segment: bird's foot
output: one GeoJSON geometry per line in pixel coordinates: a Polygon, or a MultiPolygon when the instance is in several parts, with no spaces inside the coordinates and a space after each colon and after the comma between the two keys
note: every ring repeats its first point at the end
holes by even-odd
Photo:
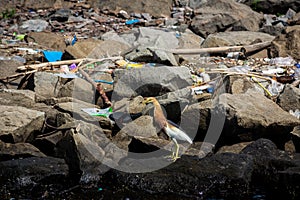
{"type": "Polygon", "coordinates": [[[171,160],[174,162],[181,157],[177,156],[172,156],[171,160]]]}
{"type": "Polygon", "coordinates": [[[165,158],[170,160],[174,162],[181,157],[177,156],[176,156],[174,152],[172,154],[164,157],[165,158]]]}

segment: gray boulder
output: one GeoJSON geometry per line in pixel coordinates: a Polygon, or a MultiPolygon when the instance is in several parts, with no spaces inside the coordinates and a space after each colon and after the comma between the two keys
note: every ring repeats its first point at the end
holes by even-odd
{"type": "Polygon", "coordinates": [[[296,27],[289,30],[288,28],[286,34],[282,34],[276,37],[272,43],[271,46],[271,50],[270,52],[272,57],[285,57],[290,56],[297,60],[298,59],[299,61],[300,57],[299,54],[300,48],[299,50],[300,42],[300,27],[298,26],[296,26],[296,27]]]}
{"type": "Polygon", "coordinates": [[[74,119],[81,120],[91,123],[96,123],[100,121],[108,121],[109,124],[109,120],[103,117],[89,115],[88,113],[82,110],[82,109],[91,108],[96,108],[101,109],[93,104],[92,104],[80,101],[75,101],[73,102],[69,102],[59,103],[55,105],[55,108],[62,112],[70,114],[74,119]]]}
{"type": "MultiPolygon", "coordinates": [[[[0,70],[1,78],[5,78],[13,75],[16,74],[17,69],[18,67],[23,65],[23,63],[17,60],[13,57],[5,57],[5,55],[4,54],[1,61],[0,59],[0,70]]],[[[11,80],[11,82],[7,84],[6,85],[9,89],[17,89],[19,84],[21,80],[21,78],[19,78],[15,80],[11,80]]],[[[0,84],[0,88],[5,88],[5,85],[4,86],[1,82],[0,84]]]]}
{"type": "Polygon", "coordinates": [[[278,0],[261,0],[257,1],[249,0],[237,0],[240,2],[245,4],[249,6],[256,11],[259,12],[274,14],[283,13],[283,14],[287,12],[289,10],[287,9],[292,9],[299,13],[300,9],[300,2],[297,0],[285,0],[284,3],[282,1],[278,0]]]}
{"type": "MultiPolygon", "coordinates": [[[[63,159],[48,157],[32,157],[28,158],[18,159],[0,162],[0,172],[1,180],[0,182],[1,188],[6,188],[9,190],[24,189],[28,191],[34,190],[36,187],[40,187],[46,183],[51,184],[53,189],[58,185],[61,187],[68,178],[68,167],[63,159]]],[[[37,197],[40,197],[44,194],[33,194],[37,197]]],[[[4,190],[0,192],[3,194],[4,190]]]]}
{"type": "Polygon", "coordinates": [[[195,11],[195,16],[192,21],[191,26],[192,30],[199,35],[205,38],[210,34],[224,31],[230,28],[233,30],[237,30],[258,31],[260,22],[262,19],[262,15],[254,11],[249,7],[245,5],[238,3],[233,0],[212,0],[204,4],[199,8],[195,11]]]}
{"type": "Polygon", "coordinates": [[[297,109],[300,109],[300,89],[289,84],[287,84],[284,89],[282,93],[279,96],[278,103],[282,109],[283,109],[288,112],[291,110],[294,111],[297,109]]]}
{"type": "Polygon", "coordinates": [[[99,40],[92,38],[84,40],[83,40],[76,42],[73,46],[69,46],[67,47],[63,56],[63,59],[71,59],[88,58],[92,58],[99,59],[104,57],[113,56],[117,56],[121,54],[121,52],[126,50],[130,47],[126,44],[122,43],[118,41],[108,40],[102,41],[104,40],[99,40]]]}
{"type": "Polygon", "coordinates": [[[37,98],[41,100],[47,98],[56,97],[61,88],[63,84],[63,83],[58,76],[54,75],[53,73],[41,72],[36,72],[34,75],[34,91],[36,92],[37,98]]]}
{"type": "Polygon", "coordinates": [[[33,20],[34,19],[23,22],[21,26],[19,28],[21,33],[31,32],[32,31],[37,32],[41,32],[46,30],[49,24],[47,21],[41,19],[37,19],[33,20]]]}
{"type": "Polygon", "coordinates": [[[140,137],[157,137],[157,131],[153,125],[153,118],[149,116],[142,116],[127,124],[122,128],[121,132],[128,135],[128,136],[135,137],[135,136],[140,137]]]}
{"type": "Polygon", "coordinates": [[[0,141],[0,160],[2,161],[14,159],[30,157],[44,157],[47,156],[38,149],[32,145],[28,143],[23,143],[11,144],[0,141]]]}
{"type": "Polygon", "coordinates": [[[279,146],[282,147],[288,138],[289,132],[293,130],[293,127],[300,124],[299,120],[280,108],[277,104],[272,101],[261,94],[254,91],[249,91],[243,94],[230,94],[226,93],[219,96],[219,102],[217,106],[217,110],[224,110],[226,114],[226,119],[223,131],[224,135],[222,135],[227,142],[240,141],[248,141],[257,139],[263,137],[269,138],[279,146]]]}
{"type": "Polygon", "coordinates": [[[27,35],[30,37],[29,40],[30,42],[30,39],[34,39],[36,43],[45,47],[46,47],[59,51],[64,51],[66,47],[65,40],[64,42],[64,37],[54,33],[44,32],[31,32],[27,35]]]}
{"type": "MultiPolygon", "coordinates": [[[[102,129],[97,125],[92,124],[81,121],[76,121],[76,124],[80,125],[80,132],[73,134],[74,141],[76,148],[72,150],[78,158],[80,164],[80,168],[83,172],[81,179],[82,181],[87,182],[95,180],[99,180],[99,174],[101,174],[108,170],[108,167],[117,167],[119,160],[127,156],[127,152],[115,145],[111,140],[107,138],[102,129]]],[[[70,163],[78,164],[76,158],[70,163]]],[[[65,141],[68,142],[68,140],[65,141]]]]}
{"type": "Polygon", "coordinates": [[[3,105],[15,106],[16,105],[29,108],[33,107],[35,104],[35,92],[34,92],[30,90],[25,90],[7,89],[4,89],[0,90],[0,104],[3,105]]]}
{"type": "MultiPolygon", "coordinates": [[[[128,190],[138,190],[159,193],[163,193],[165,198],[172,199],[184,199],[188,195],[189,199],[196,199],[200,197],[205,199],[212,198],[231,198],[235,197],[241,199],[246,196],[250,185],[252,173],[253,160],[250,156],[235,154],[219,154],[213,156],[202,158],[204,159],[193,159],[188,156],[184,156],[176,161],[176,162],[158,170],[146,173],[126,173],[113,170],[108,171],[103,178],[103,182],[110,180],[115,180],[114,185],[120,187],[125,184],[128,190]],[[181,181],[174,181],[174,177],[178,178],[181,181]],[[220,192],[226,190],[226,193],[220,192]]],[[[148,163],[149,168],[155,165],[159,162],[157,158],[150,163],[148,163]]],[[[138,164],[133,165],[127,160],[128,166],[137,167],[138,164]]],[[[139,164],[142,165],[146,163],[144,162],[139,164]]]]}
{"type": "Polygon", "coordinates": [[[127,34],[122,34],[122,38],[126,40],[127,42],[132,44],[137,47],[135,50],[129,53],[124,57],[129,60],[139,62],[152,62],[165,64],[170,65],[177,65],[177,62],[173,54],[159,49],[170,49],[177,48],[179,44],[178,40],[174,31],[166,30],[166,31],[158,29],[146,27],[141,27],[132,31],[127,34]]]}
{"type": "Polygon", "coordinates": [[[232,145],[228,146],[226,145],[221,147],[217,152],[218,153],[234,153],[238,154],[239,153],[247,146],[253,142],[241,142],[243,143],[239,143],[232,145]]]}
{"type": "Polygon", "coordinates": [[[0,110],[2,114],[0,117],[0,125],[1,129],[0,133],[0,137],[2,141],[13,143],[17,143],[29,141],[33,139],[33,135],[35,131],[40,131],[43,126],[45,116],[44,112],[37,111],[28,109],[24,107],[16,106],[7,106],[1,105],[0,110]]]}
{"type": "Polygon", "coordinates": [[[76,78],[62,85],[59,89],[59,90],[54,97],[59,97],[57,98],[66,97],[72,97],[75,99],[89,103],[94,103],[95,101],[95,95],[96,91],[91,84],[87,81],[81,78],[76,78]]]}
{"type": "Polygon", "coordinates": [[[159,67],[146,67],[138,69],[124,70],[116,70],[115,73],[114,91],[111,98],[116,100],[128,97],[136,96],[140,95],[144,97],[147,96],[158,96],[166,93],[170,91],[175,91],[186,87],[192,85],[192,79],[188,68],[184,67],[172,67],[163,66],[159,67]]]}

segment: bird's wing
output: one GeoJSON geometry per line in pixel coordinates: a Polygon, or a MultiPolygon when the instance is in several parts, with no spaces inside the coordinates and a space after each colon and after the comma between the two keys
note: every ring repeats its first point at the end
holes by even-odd
{"type": "Polygon", "coordinates": [[[181,130],[179,126],[173,122],[172,122],[168,120],[167,126],[165,128],[166,133],[172,138],[178,139],[180,140],[187,141],[192,144],[193,143],[191,138],[182,130],[181,130]]]}

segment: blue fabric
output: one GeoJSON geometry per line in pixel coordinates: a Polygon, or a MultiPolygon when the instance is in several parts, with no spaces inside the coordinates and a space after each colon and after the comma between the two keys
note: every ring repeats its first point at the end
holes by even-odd
{"type": "Polygon", "coordinates": [[[44,57],[49,61],[47,62],[51,62],[60,61],[62,57],[63,53],[64,52],[56,51],[42,51],[44,55],[44,57]]]}

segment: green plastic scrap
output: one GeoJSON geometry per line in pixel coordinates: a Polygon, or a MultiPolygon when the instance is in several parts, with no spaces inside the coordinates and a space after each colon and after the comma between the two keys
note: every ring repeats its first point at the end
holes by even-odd
{"type": "Polygon", "coordinates": [[[108,117],[113,111],[111,107],[109,107],[104,109],[90,108],[84,108],[81,110],[87,113],[92,116],[99,116],[108,118],[108,117]]]}

